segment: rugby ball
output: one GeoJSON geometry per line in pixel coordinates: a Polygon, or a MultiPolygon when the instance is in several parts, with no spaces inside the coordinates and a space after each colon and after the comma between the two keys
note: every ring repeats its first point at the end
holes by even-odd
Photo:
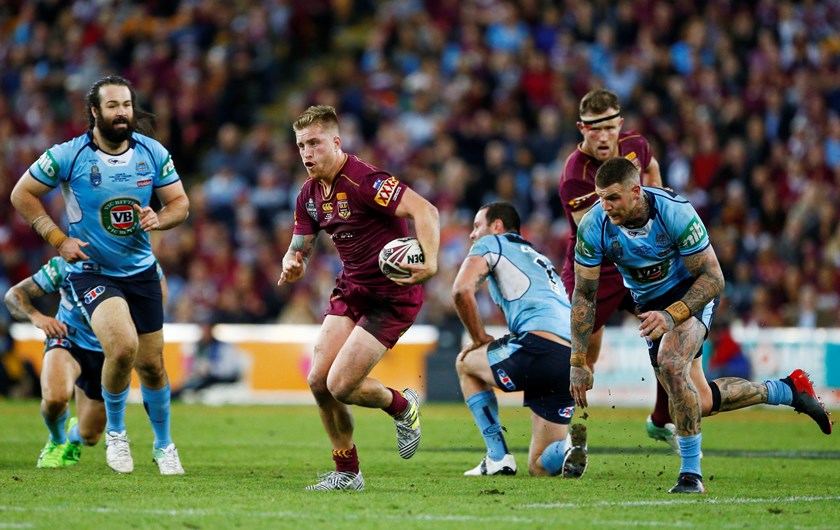
{"type": "Polygon", "coordinates": [[[384,275],[392,279],[401,278],[407,278],[412,274],[403,267],[407,264],[424,264],[424,255],[418,240],[412,237],[404,237],[392,240],[383,247],[379,255],[379,266],[384,275]]]}

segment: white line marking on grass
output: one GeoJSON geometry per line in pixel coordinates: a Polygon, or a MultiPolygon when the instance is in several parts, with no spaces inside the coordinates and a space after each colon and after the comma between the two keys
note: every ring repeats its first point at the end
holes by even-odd
{"type": "Polygon", "coordinates": [[[617,507],[650,506],[684,505],[689,504],[716,504],[725,505],[771,503],[811,502],[834,501],[840,501],[840,496],[827,496],[825,497],[789,497],[767,498],[708,498],[634,501],[601,501],[588,504],[571,503],[528,504],[522,506],[528,508],[579,508],[590,509],[594,507],[617,507]]]}

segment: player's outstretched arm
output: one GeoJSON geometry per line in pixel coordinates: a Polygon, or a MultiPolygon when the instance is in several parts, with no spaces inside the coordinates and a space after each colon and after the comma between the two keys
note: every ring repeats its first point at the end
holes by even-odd
{"type": "Polygon", "coordinates": [[[643,172],[643,177],[642,182],[644,186],[661,188],[663,187],[663,183],[660,170],[660,166],[657,160],[652,156],[650,162],[643,172]]]}
{"type": "Polygon", "coordinates": [[[283,259],[283,270],[277,284],[279,286],[288,283],[294,283],[301,279],[305,273],[306,266],[314,250],[317,234],[299,235],[292,235],[292,240],[289,248],[283,259]]]}
{"type": "Polygon", "coordinates": [[[595,320],[596,298],[600,275],[600,266],[587,267],[575,262],[575,287],[571,302],[571,332],[572,344],[570,364],[570,392],[574,398],[577,405],[582,408],[588,406],[586,395],[587,390],[591,389],[594,381],[593,374],[586,361],[586,354],[593,329],[595,320]]]}
{"type": "Polygon", "coordinates": [[[438,269],[438,259],[440,240],[440,223],[438,209],[427,200],[409,188],[406,188],[402,199],[395,212],[398,217],[412,218],[416,235],[424,254],[424,264],[406,265],[405,268],[411,272],[411,276],[404,279],[394,279],[395,282],[404,285],[410,285],[422,283],[434,276],[438,269]]]}
{"type": "Polygon", "coordinates": [[[43,314],[32,305],[32,299],[42,296],[46,293],[36,284],[32,277],[28,277],[9,289],[4,297],[5,304],[12,316],[18,321],[29,321],[44,332],[49,337],[61,337],[67,335],[68,330],[65,324],[53,318],[43,314]]]}

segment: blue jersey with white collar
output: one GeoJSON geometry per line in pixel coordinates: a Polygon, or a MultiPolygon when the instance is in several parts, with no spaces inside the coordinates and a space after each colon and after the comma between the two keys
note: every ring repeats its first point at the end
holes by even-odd
{"type": "Polygon", "coordinates": [[[102,152],[93,141],[92,131],[66,142],[50,147],[28,170],[37,181],[54,188],[60,185],[65,201],[69,225],[69,235],[91,244],[82,250],[92,259],[67,265],[67,272],[97,272],[111,276],[126,276],[143,272],[155,263],[148,232],[142,230],[132,205],[149,206],[154,189],[172,184],[180,180],[169,153],[158,141],[135,132],[129,140],[129,147],[125,152],[115,155],[102,152]]]}
{"type": "Polygon", "coordinates": [[[470,249],[469,256],[478,256],[484,259],[490,269],[489,288],[492,299],[503,310],[510,333],[523,334],[529,331],[547,331],[570,341],[570,305],[567,294],[551,261],[517,233],[506,233],[501,235],[486,235],[477,240],[470,249]]]}
{"type": "Polygon", "coordinates": [[[576,262],[588,267],[599,266],[604,259],[614,262],[624,279],[624,284],[631,292],[635,301],[641,305],[663,295],[679,283],[692,277],[681,257],[699,253],[711,245],[708,234],[696,211],[686,199],[663,189],[642,187],[650,205],[649,221],[642,227],[632,229],[611,224],[600,203],[596,203],[582,218],[578,228],[575,256],[576,262]]]}

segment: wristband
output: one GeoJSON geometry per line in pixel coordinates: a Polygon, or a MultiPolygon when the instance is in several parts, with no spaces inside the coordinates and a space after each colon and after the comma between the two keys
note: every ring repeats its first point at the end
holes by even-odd
{"type": "Polygon", "coordinates": [[[674,321],[675,326],[680,324],[690,318],[691,314],[690,308],[681,300],[669,305],[665,310],[672,318],[674,321]]]}
{"type": "Polygon", "coordinates": [[[68,237],[61,229],[56,226],[55,228],[48,233],[46,239],[54,248],[59,249],[61,245],[68,237]]]}
{"type": "Polygon", "coordinates": [[[571,354],[570,361],[570,365],[573,367],[577,367],[581,368],[585,366],[586,362],[586,354],[571,354]]]}
{"type": "Polygon", "coordinates": [[[60,246],[68,237],[54,222],[48,215],[42,214],[35,219],[31,224],[32,228],[43,238],[55,248],[58,249],[60,246]]]}

